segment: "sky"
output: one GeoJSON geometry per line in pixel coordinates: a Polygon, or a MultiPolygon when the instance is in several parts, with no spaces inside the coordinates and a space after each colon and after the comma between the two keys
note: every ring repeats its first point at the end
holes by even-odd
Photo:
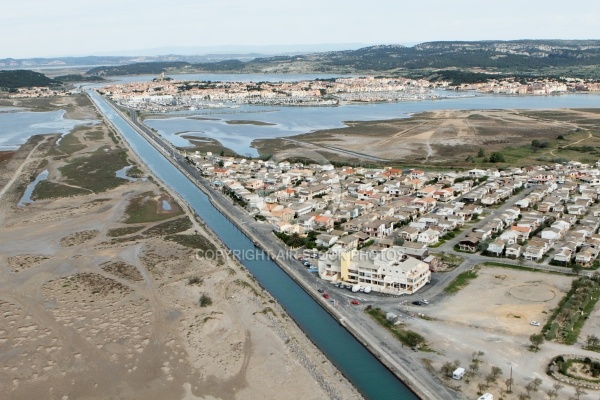
{"type": "Polygon", "coordinates": [[[0,58],[18,58],[117,54],[125,52],[168,47],[299,45],[330,43],[399,44],[443,40],[579,39],[600,39],[600,0],[571,0],[567,2],[554,0],[420,0],[416,1],[396,0],[111,0],[17,0],[4,7],[0,17],[0,58]]]}

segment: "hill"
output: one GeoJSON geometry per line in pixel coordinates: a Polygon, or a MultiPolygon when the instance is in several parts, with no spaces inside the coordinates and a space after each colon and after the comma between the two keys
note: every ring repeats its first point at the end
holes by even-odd
{"type": "MultiPolygon", "coordinates": [[[[559,77],[566,76],[600,79],[600,40],[518,40],[514,41],[428,42],[409,47],[398,45],[382,45],[365,47],[356,50],[336,51],[298,55],[255,58],[249,61],[231,60],[216,62],[206,62],[177,65],[177,63],[148,63],[157,64],[155,68],[149,68],[147,73],[158,73],[185,67],[186,72],[269,73],[332,73],[401,74],[413,77],[425,77],[440,70],[458,70],[469,73],[559,77]]],[[[123,74],[140,73],[137,64],[110,69],[100,69],[107,74],[123,74]]],[[[485,76],[463,76],[464,81],[485,79],[485,76]]],[[[97,68],[87,72],[90,74],[99,73],[97,68]]]]}
{"type": "Polygon", "coordinates": [[[67,75],[56,76],[53,80],[63,83],[88,82],[101,82],[106,80],[98,75],[88,75],[72,74],[67,75]]]}
{"type": "Polygon", "coordinates": [[[86,72],[87,75],[111,76],[126,75],[151,74],[159,74],[163,72],[167,72],[175,69],[180,70],[187,68],[191,65],[188,62],[176,61],[174,62],[152,62],[136,63],[127,65],[117,66],[95,67],[86,72]]]}
{"type": "Polygon", "coordinates": [[[49,78],[43,74],[27,70],[0,70],[0,88],[5,89],[13,89],[29,87],[35,87],[56,86],[62,84],[50,78],[49,78]]]}

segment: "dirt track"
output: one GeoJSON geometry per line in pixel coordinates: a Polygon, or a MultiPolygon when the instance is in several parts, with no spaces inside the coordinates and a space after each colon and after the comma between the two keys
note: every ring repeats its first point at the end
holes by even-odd
{"type": "MultiPolygon", "coordinates": [[[[165,239],[156,226],[182,217],[176,211],[183,210],[193,226],[180,234],[203,234],[218,249],[221,243],[204,229],[182,203],[151,180],[124,181],[121,185],[104,193],[40,200],[21,208],[16,206],[22,191],[42,159],[48,159],[49,181],[61,183],[63,179],[59,167],[75,157],[81,157],[102,146],[115,146],[103,125],[102,140],[87,140],[85,129],[75,133],[85,147],[68,156],[48,157],[48,147],[35,148],[24,165],[25,155],[16,155],[4,171],[6,175],[19,171],[19,175],[7,189],[0,207],[0,321],[0,386],[8,399],[51,398],[203,399],[324,398],[361,398],[356,391],[309,341],[272,298],[259,287],[236,261],[229,259],[218,261],[196,257],[195,250],[165,239]],[[148,192],[171,203],[173,216],[165,215],[159,222],[143,222],[141,231],[114,237],[113,229],[131,226],[125,223],[127,206],[137,195],[148,192]],[[201,293],[213,300],[211,305],[199,307],[201,293]],[[198,278],[198,283],[190,284],[191,277],[198,278]]],[[[81,108],[73,111],[79,117],[96,118],[94,111],[77,100],[74,104],[81,108]]],[[[131,152],[128,158],[148,174],[131,152]]]]}

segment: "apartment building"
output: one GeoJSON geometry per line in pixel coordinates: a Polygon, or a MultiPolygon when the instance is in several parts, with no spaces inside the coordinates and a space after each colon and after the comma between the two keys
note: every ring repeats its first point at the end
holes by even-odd
{"type": "Polygon", "coordinates": [[[364,287],[370,287],[374,291],[393,295],[412,294],[416,292],[431,280],[431,274],[428,264],[407,255],[396,247],[375,251],[360,251],[335,248],[322,255],[318,262],[318,270],[321,278],[330,281],[341,281],[353,284],[358,284],[364,287]]]}

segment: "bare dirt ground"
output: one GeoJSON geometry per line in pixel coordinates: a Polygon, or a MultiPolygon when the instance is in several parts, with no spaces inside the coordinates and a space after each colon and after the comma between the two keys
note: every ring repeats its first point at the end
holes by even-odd
{"type": "MultiPolygon", "coordinates": [[[[573,277],[535,272],[522,271],[506,268],[483,266],[478,271],[478,276],[457,293],[419,309],[428,319],[412,318],[403,322],[425,336],[435,351],[426,355],[425,359],[432,373],[441,377],[449,387],[455,387],[467,398],[478,398],[478,392],[490,392],[495,398],[516,399],[527,392],[526,386],[536,378],[541,379],[541,384],[537,391],[530,390],[529,399],[548,399],[546,392],[552,390],[556,381],[545,374],[549,362],[558,355],[571,354],[594,357],[597,353],[584,350],[578,345],[572,346],[551,342],[543,343],[539,352],[529,351],[529,335],[541,332],[541,327],[531,326],[530,322],[535,319],[543,326],[551,312],[570,288],[573,277]],[[468,370],[473,358],[473,352],[483,352],[474,376],[457,380],[445,377],[440,371],[443,363],[457,361],[460,366],[468,370]],[[496,382],[486,383],[485,379],[493,366],[500,368],[502,372],[496,382]],[[512,394],[506,394],[506,381],[510,376],[512,367],[513,380],[512,394]]],[[[575,387],[567,385],[558,392],[558,399],[575,398],[575,387]]],[[[593,331],[594,327],[590,322],[598,319],[598,311],[594,310],[580,337],[584,337],[586,329],[593,331]]],[[[586,388],[588,394],[581,396],[581,400],[598,399],[598,392],[586,388]]]]}
{"type": "Polygon", "coordinates": [[[471,281],[468,286],[438,305],[427,310],[427,315],[445,322],[456,324],[462,324],[482,329],[514,335],[529,335],[539,332],[541,328],[529,325],[531,321],[537,321],[544,325],[552,309],[556,307],[561,298],[568,292],[571,286],[572,278],[565,276],[515,270],[505,268],[483,267],[478,270],[478,277],[471,281]]]}
{"type": "MultiPolygon", "coordinates": [[[[519,146],[529,144],[535,139],[544,141],[556,139],[560,135],[567,135],[579,129],[595,128],[599,121],[598,114],[588,110],[569,110],[524,111],[505,110],[436,111],[422,113],[403,119],[380,121],[356,121],[346,122],[347,127],[343,128],[319,131],[293,136],[291,139],[318,145],[333,147],[399,162],[453,163],[457,165],[464,163],[466,157],[475,155],[481,146],[488,152],[499,151],[509,146],[519,146]]],[[[253,144],[261,154],[273,154],[287,146],[284,138],[255,140],[253,144]]]]}
{"type": "MultiPolygon", "coordinates": [[[[196,256],[196,250],[169,240],[152,228],[181,217],[180,208],[192,223],[192,228],[179,233],[204,235],[219,250],[222,244],[200,225],[186,206],[151,180],[123,181],[122,185],[103,193],[39,200],[24,207],[16,206],[25,186],[37,171],[42,160],[48,159],[49,181],[62,183],[60,167],[73,158],[87,154],[102,146],[114,146],[103,124],[102,135],[87,136],[84,129],[75,133],[83,146],[72,153],[56,155],[49,146],[34,147],[29,143],[6,164],[0,179],[8,182],[12,173],[19,170],[19,176],[5,192],[0,205],[0,384],[5,399],[47,398],[52,399],[106,399],[254,399],[275,398],[288,399],[361,398],[356,391],[312,344],[272,298],[257,285],[242,266],[232,259],[211,260],[196,256]],[[126,227],[126,211],[135,197],[148,191],[172,204],[173,217],[154,222],[135,222],[142,230],[117,236],[107,234],[113,229],[126,227]],[[204,294],[212,302],[201,307],[198,300],[204,294]]],[[[76,99],[72,117],[98,118],[85,100],[76,99]]],[[[133,154],[127,156],[148,174],[133,154]]]]}

